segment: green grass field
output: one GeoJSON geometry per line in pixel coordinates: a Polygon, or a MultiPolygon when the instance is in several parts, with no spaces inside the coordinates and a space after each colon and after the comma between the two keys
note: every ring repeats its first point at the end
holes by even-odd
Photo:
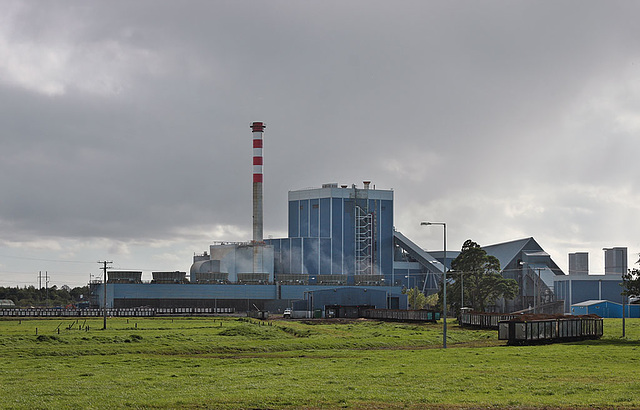
{"type": "Polygon", "coordinates": [[[626,339],[621,338],[621,320],[605,319],[605,335],[601,340],[525,347],[510,347],[497,340],[497,331],[461,329],[454,323],[449,326],[448,350],[441,349],[442,324],[403,324],[360,320],[341,322],[260,321],[243,318],[112,318],[104,331],[101,319],[0,320],[0,408],[229,408],[352,408],[373,409],[396,408],[640,408],[640,384],[634,370],[640,361],[640,319],[627,319],[626,339]]]}

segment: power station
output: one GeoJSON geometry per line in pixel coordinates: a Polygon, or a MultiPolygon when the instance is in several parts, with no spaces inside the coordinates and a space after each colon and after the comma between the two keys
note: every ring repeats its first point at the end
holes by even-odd
{"type": "MultiPolygon", "coordinates": [[[[267,126],[262,122],[253,122],[250,126],[252,134],[252,187],[253,191],[252,240],[245,242],[220,242],[209,245],[209,250],[195,255],[187,277],[186,272],[153,272],[152,283],[142,283],[140,271],[110,271],[106,288],[106,308],[158,307],[195,308],[225,308],[238,311],[261,310],[280,312],[295,305],[310,310],[323,310],[343,305],[395,309],[408,309],[405,288],[417,288],[426,294],[437,293],[447,261],[447,270],[458,252],[427,252],[396,229],[394,223],[394,191],[387,189],[378,189],[369,181],[363,181],[362,185],[327,183],[320,187],[290,191],[288,195],[288,237],[263,239],[264,132],[267,126]]],[[[527,309],[544,304],[557,311],[568,311],[571,306],[555,297],[558,291],[566,298],[568,277],[532,237],[484,247],[485,251],[499,259],[503,276],[518,281],[520,293],[514,300],[501,301],[491,308],[495,311],[510,312],[527,309]]],[[[104,308],[102,283],[92,283],[92,305],[104,308]]],[[[620,248],[606,249],[618,266],[624,258],[620,248]]],[[[575,255],[570,261],[571,272],[578,264],[575,255]]]]}

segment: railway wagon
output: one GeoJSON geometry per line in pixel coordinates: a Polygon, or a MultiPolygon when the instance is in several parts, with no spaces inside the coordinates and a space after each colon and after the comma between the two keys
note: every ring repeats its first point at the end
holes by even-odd
{"type": "Polygon", "coordinates": [[[599,339],[603,334],[603,319],[595,315],[586,315],[582,316],[565,316],[552,318],[532,319],[527,320],[523,317],[500,322],[499,327],[498,336],[499,340],[507,340],[509,345],[523,345],[541,343],[550,343],[591,339],[599,339]]]}
{"type": "Polygon", "coordinates": [[[472,327],[486,329],[499,329],[499,322],[513,319],[518,317],[520,315],[499,313],[475,312],[461,312],[459,319],[459,325],[465,327],[472,327]]]}
{"type": "Polygon", "coordinates": [[[433,310],[407,310],[385,309],[365,309],[361,311],[361,317],[372,319],[395,321],[420,322],[436,322],[440,317],[440,313],[433,310]]]}

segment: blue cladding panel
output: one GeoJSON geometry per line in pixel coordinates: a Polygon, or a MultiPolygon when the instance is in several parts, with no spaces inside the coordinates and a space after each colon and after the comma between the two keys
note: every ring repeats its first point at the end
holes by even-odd
{"type": "Polygon", "coordinates": [[[331,264],[332,260],[331,255],[331,240],[327,238],[320,238],[320,269],[319,274],[331,274],[331,264]]]}
{"type": "Polygon", "coordinates": [[[574,304],[576,303],[583,302],[589,300],[598,300],[598,281],[572,281],[572,300],[574,304]]]}
{"type": "Polygon", "coordinates": [[[368,208],[369,212],[374,215],[373,221],[375,225],[373,228],[373,253],[375,269],[375,274],[382,274],[381,267],[380,235],[380,201],[378,200],[369,200],[368,208]]]}
{"type": "Polygon", "coordinates": [[[281,273],[291,273],[291,263],[290,256],[291,240],[287,239],[282,239],[280,242],[280,248],[281,252],[279,257],[281,265],[281,273]]]}
{"type": "Polygon", "coordinates": [[[343,269],[345,274],[353,274],[355,270],[355,221],[354,200],[344,200],[344,210],[343,219],[344,223],[343,240],[343,261],[344,259],[343,269]]]}
{"type": "Polygon", "coordinates": [[[384,290],[346,287],[343,288],[314,291],[313,298],[314,309],[322,309],[328,305],[356,306],[369,305],[378,308],[386,308],[387,302],[387,294],[384,290]]]}
{"type": "MultiPolygon", "coordinates": [[[[154,299],[160,298],[165,299],[201,299],[205,300],[216,299],[260,299],[271,300],[277,298],[278,286],[274,285],[210,285],[206,284],[190,285],[179,284],[175,285],[169,284],[109,284],[107,288],[107,302],[111,307],[114,298],[145,299],[145,298],[154,299]]],[[[333,292],[336,286],[326,286],[282,285],[280,293],[282,299],[303,299],[309,294],[305,293],[311,290],[316,291],[327,290],[335,294],[340,292],[333,292]]],[[[385,292],[390,296],[401,298],[401,309],[406,308],[406,295],[401,295],[401,287],[357,287],[356,292],[363,292],[367,288],[367,293],[385,292]]],[[[634,317],[638,317],[637,310],[633,310],[634,317]]],[[[103,294],[100,288],[98,293],[103,294]]]]}
{"type": "Polygon", "coordinates": [[[586,306],[576,306],[571,308],[571,313],[574,315],[584,315],[588,314],[588,307],[586,306]]]}
{"type": "Polygon", "coordinates": [[[616,281],[602,281],[602,300],[609,300],[615,302],[622,303],[622,297],[620,294],[622,289],[620,285],[621,281],[620,282],[616,281]]]}
{"type": "Polygon", "coordinates": [[[378,219],[380,232],[379,233],[380,243],[378,249],[380,256],[381,264],[380,262],[381,274],[390,275],[393,269],[393,201],[385,200],[380,202],[380,211],[378,219]]]}
{"type": "Polygon", "coordinates": [[[396,283],[402,283],[407,279],[403,278],[408,275],[409,269],[399,268],[398,269],[394,269],[394,279],[396,283]]]}
{"type": "Polygon", "coordinates": [[[289,201],[289,237],[299,237],[299,201],[289,201]]]}
{"type": "Polygon", "coordinates": [[[570,303],[569,298],[567,292],[567,282],[563,281],[554,281],[554,291],[557,300],[564,300],[564,312],[570,312],[570,303]]]}
{"type": "Polygon", "coordinates": [[[621,318],[623,310],[621,304],[606,302],[593,306],[597,309],[589,312],[598,315],[602,317],[612,318],[613,317],[617,318],[621,318]]]}
{"type": "MultiPolygon", "coordinates": [[[[341,289],[341,287],[322,285],[311,286],[301,285],[283,285],[281,288],[281,295],[282,299],[301,299],[306,298],[308,290],[314,291],[329,290],[333,293],[334,288],[341,289]]],[[[365,286],[356,288],[361,291],[365,289],[376,291],[384,291],[390,296],[398,296],[403,297],[406,301],[406,295],[401,294],[402,288],[400,287],[391,287],[387,286],[373,287],[363,287],[365,286]]],[[[227,286],[235,286],[233,285],[224,285],[227,286]]]]}
{"type": "Polygon", "coordinates": [[[291,259],[291,269],[290,273],[294,274],[298,274],[303,273],[302,262],[302,238],[295,238],[290,240],[291,242],[291,253],[290,251],[291,259]]]}
{"type": "Polygon", "coordinates": [[[320,217],[319,200],[317,199],[310,199],[310,216],[309,221],[310,227],[309,232],[310,230],[309,236],[315,238],[319,237],[319,221],[320,217]]]}
{"type": "Polygon", "coordinates": [[[282,255],[281,249],[282,239],[268,239],[264,242],[273,246],[274,250],[274,273],[282,273],[283,271],[281,259],[281,253],[282,255]]]}
{"type": "Polygon", "coordinates": [[[318,275],[319,255],[319,238],[304,238],[303,242],[304,258],[304,273],[308,273],[310,275],[318,275]]]}
{"type": "Polygon", "coordinates": [[[331,200],[328,198],[320,199],[320,237],[325,238],[329,238],[331,235],[331,200]]]}
{"type": "Polygon", "coordinates": [[[106,288],[113,289],[113,298],[146,299],[144,298],[161,299],[243,299],[247,298],[254,299],[276,299],[276,286],[262,285],[215,285],[201,284],[195,285],[149,284],[111,284],[106,288]]]}
{"type": "Polygon", "coordinates": [[[300,223],[299,236],[302,237],[309,237],[309,200],[299,200],[300,223]]]}
{"type": "Polygon", "coordinates": [[[332,200],[332,269],[332,274],[340,274],[344,273],[342,266],[342,247],[343,239],[342,222],[343,224],[342,215],[342,199],[334,198],[332,200]]]}

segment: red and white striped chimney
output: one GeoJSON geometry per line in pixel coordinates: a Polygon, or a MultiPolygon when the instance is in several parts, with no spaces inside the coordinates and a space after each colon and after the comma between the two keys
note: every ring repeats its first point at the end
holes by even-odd
{"type": "Polygon", "coordinates": [[[251,126],[253,133],[253,241],[258,242],[263,242],[263,132],[266,127],[263,122],[254,122],[251,126]]]}

